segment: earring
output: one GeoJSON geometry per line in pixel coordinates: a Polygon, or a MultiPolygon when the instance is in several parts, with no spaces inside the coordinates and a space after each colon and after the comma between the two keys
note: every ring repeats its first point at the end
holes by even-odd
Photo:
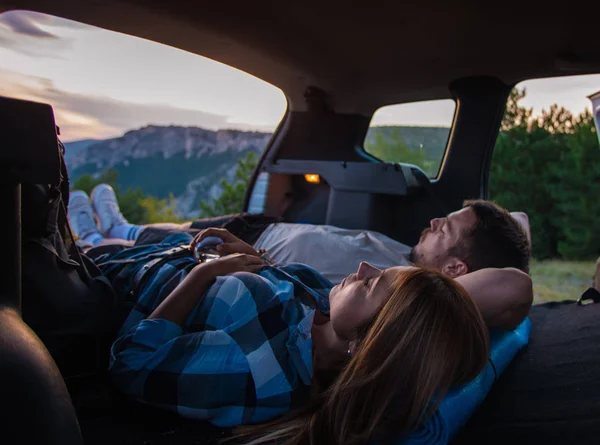
{"type": "Polygon", "coordinates": [[[351,357],[351,350],[349,349],[348,348],[347,353],[348,357],[351,357]]]}

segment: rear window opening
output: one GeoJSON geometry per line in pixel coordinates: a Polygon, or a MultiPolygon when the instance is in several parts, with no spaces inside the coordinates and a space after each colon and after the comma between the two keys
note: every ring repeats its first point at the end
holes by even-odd
{"type": "Polygon", "coordinates": [[[456,106],[455,102],[449,98],[443,100],[425,101],[386,106],[377,110],[372,119],[364,144],[364,149],[367,154],[383,162],[412,164],[418,166],[430,177],[437,177],[446,149],[454,117],[456,106]]]}
{"type": "Polygon", "coordinates": [[[52,104],[65,149],[72,186],[90,191],[98,181],[110,182],[123,202],[125,216],[135,224],[190,219],[213,214],[224,208],[241,211],[246,186],[253,168],[286,110],[287,99],[281,90],[245,72],[204,57],[154,42],[44,14],[25,11],[10,11],[0,15],[0,95],[52,104]],[[226,186],[222,180],[236,188],[232,199],[221,198],[226,186]],[[244,177],[235,176],[240,169],[244,177]]]}
{"type": "Polygon", "coordinates": [[[489,198],[506,208],[527,213],[531,230],[534,261],[531,268],[536,302],[570,299],[582,294],[590,285],[596,259],[600,254],[600,235],[597,218],[600,212],[600,147],[598,138],[600,103],[600,75],[566,77],[529,80],[516,85],[510,96],[495,147],[489,177],[489,198]]]}

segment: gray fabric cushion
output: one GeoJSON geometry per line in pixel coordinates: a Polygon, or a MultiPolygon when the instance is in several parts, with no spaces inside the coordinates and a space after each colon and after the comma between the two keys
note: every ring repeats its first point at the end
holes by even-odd
{"type": "Polygon", "coordinates": [[[530,313],[533,326],[529,345],[517,357],[502,375],[480,408],[453,443],[460,444],[472,443],[499,444],[523,443],[556,444],[600,444],[600,304],[577,305],[571,302],[536,305],[530,313]]]}

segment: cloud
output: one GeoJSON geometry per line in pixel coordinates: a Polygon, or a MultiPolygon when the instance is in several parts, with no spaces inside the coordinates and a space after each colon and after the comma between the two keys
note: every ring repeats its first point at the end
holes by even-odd
{"type": "Polygon", "coordinates": [[[120,136],[127,131],[149,125],[171,125],[194,126],[215,130],[225,128],[235,128],[243,130],[256,129],[243,124],[231,124],[226,116],[195,110],[174,107],[167,104],[139,104],[126,102],[107,97],[79,94],[58,89],[51,80],[33,76],[27,76],[6,70],[0,70],[0,95],[38,101],[51,104],[54,109],[57,123],[61,129],[61,136],[66,141],[88,138],[100,139],[120,136]]]}
{"type": "Polygon", "coordinates": [[[66,28],[65,24],[70,22],[62,19],[42,14],[23,11],[10,11],[0,15],[0,46],[33,57],[40,57],[55,58],[60,57],[60,53],[72,46],[72,40],[46,30],[45,28],[66,28]]]}
{"type": "Polygon", "coordinates": [[[10,12],[0,16],[0,25],[3,25],[7,27],[15,34],[23,35],[31,37],[46,39],[57,39],[57,36],[40,28],[34,20],[34,15],[24,12],[20,12],[10,12]]]}
{"type": "Polygon", "coordinates": [[[17,11],[19,15],[23,15],[27,17],[38,24],[56,28],[60,28],[78,30],[82,30],[97,29],[94,26],[59,17],[37,12],[29,11],[17,11]]]}

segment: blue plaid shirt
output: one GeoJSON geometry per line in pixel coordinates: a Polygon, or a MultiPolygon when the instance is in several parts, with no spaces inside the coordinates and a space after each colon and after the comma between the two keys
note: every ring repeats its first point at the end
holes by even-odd
{"type": "Polygon", "coordinates": [[[190,254],[168,255],[173,246],[189,243],[192,239],[186,235],[174,235],[160,245],[140,246],[98,259],[104,272],[111,280],[117,292],[125,294],[132,288],[133,276],[149,259],[165,257],[146,273],[136,303],[111,350],[110,371],[117,386],[125,393],[145,403],[169,409],[189,418],[206,419],[219,426],[232,426],[266,421],[286,412],[306,399],[312,376],[312,347],[311,330],[316,309],[329,314],[328,294],[333,284],[309,267],[300,264],[281,267],[267,267],[258,274],[238,273],[219,278],[206,292],[182,326],[163,319],[145,319],[185,277],[197,263],[190,254]]]}

